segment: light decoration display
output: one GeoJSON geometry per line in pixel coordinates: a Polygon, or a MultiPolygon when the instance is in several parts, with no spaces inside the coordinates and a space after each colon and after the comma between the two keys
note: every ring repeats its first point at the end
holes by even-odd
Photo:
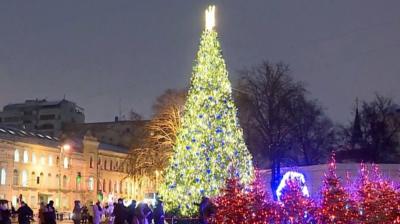
{"type": "Polygon", "coordinates": [[[318,211],[318,221],[321,223],[331,224],[338,223],[351,223],[357,218],[358,214],[356,208],[355,201],[351,200],[349,193],[345,189],[342,185],[336,173],[336,166],[335,155],[333,154],[330,162],[328,166],[328,171],[325,175],[323,180],[322,197],[321,204],[318,211]]]}
{"type": "Polygon", "coordinates": [[[210,7],[207,11],[206,29],[202,33],[199,50],[196,57],[193,69],[190,87],[184,109],[181,127],[178,131],[173,155],[164,177],[164,183],[160,186],[159,191],[167,211],[176,212],[183,216],[188,216],[196,214],[198,210],[198,204],[203,196],[212,197],[218,195],[226,180],[231,177],[237,178],[241,184],[249,184],[253,178],[253,169],[252,158],[245,144],[242,131],[237,118],[237,110],[233,101],[231,86],[219,42],[217,33],[213,28],[215,24],[214,13],[216,7],[210,7]]]}
{"type": "Polygon", "coordinates": [[[276,194],[279,202],[282,194],[282,190],[285,188],[289,181],[294,180],[300,181],[299,182],[301,188],[301,192],[302,192],[304,196],[309,197],[309,191],[306,185],[306,183],[304,175],[302,173],[294,171],[289,171],[284,174],[276,191],[276,194]]]}

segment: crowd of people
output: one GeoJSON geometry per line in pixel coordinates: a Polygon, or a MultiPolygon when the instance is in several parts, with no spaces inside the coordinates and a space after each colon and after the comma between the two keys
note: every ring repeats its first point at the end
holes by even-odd
{"type": "Polygon", "coordinates": [[[72,212],[72,219],[74,222],[74,224],[101,224],[99,223],[110,224],[164,224],[165,215],[162,201],[157,200],[155,207],[153,208],[146,203],[137,203],[134,199],[129,206],[125,206],[122,199],[118,199],[117,203],[108,203],[103,206],[98,202],[88,207],[86,206],[81,206],[80,201],[74,201],[74,208],[72,212]]]}
{"type": "MultiPolygon", "coordinates": [[[[11,216],[15,214],[18,218],[18,224],[30,224],[34,219],[34,213],[32,209],[28,205],[28,204],[23,201],[19,201],[19,208],[16,210],[12,204],[11,206],[11,210],[8,206],[8,201],[4,200],[0,202],[0,224],[11,224],[11,216]]],[[[38,214],[38,222],[41,224],[56,224],[56,211],[54,207],[54,201],[50,201],[46,206],[42,201],[38,214]]]]}

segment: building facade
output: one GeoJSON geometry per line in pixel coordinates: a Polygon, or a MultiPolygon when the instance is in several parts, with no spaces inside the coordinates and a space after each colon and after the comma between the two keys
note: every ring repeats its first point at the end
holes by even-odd
{"type": "Polygon", "coordinates": [[[128,149],[99,142],[96,138],[89,136],[76,140],[68,140],[61,141],[57,138],[13,128],[0,127],[0,197],[12,201],[14,205],[18,204],[20,198],[29,204],[33,209],[37,209],[40,202],[54,201],[57,208],[62,211],[71,211],[74,200],[79,200],[84,203],[90,203],[98,200],[104,202],[114,201],[118,198],[142,200],[146,193],[154,192],[155,181],[145,177],[138,180],[128,177],[129,167],[126,162],[128,149]]]}
{"type": "Polygon", "coordinates": [[[42,100],[27,100],[23,103],[10,104],[6,105],[0,113],[0,124],[12,127],[14,127],[31,131],[39,131],[42,133],[53,136],[58,136],[61,134],[61,130],[64,125],[70,123],[82,123],[85,121],[84,110],[75,103],[64,99],[57,101],[48,101],[44,99],[42,100]]]}

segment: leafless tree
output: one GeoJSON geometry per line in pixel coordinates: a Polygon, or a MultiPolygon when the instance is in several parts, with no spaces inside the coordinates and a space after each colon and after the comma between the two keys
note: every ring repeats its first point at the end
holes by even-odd
{"type": "Polygon", "coordinates": [[[181,117],[183,112],[183,108],[186,96],[186,90],[181,90],[167,89],[162,95],[157,98],[153,107],[154,115],[144,128],[144,134],[142,138],[141,147],[131,149],[127,161],[129,169],[128,171],[131,176],[140,177],[138,176],[145,175],[150,176],[154,174],[155,171],[163,171],[167,165],[172,154],[172,150],[175,143],[176,135],[181,123],[181,117]]]}
{"type": "Polygon", "coordinates": [[[241,77],[236,95],[240,114],[240,118],[245,134],[246,140],[256,160],[260,161],[269,159],[272,174],[271,185],[272,189],[276,189],[279,183],[281,177],[280,170],[281,163],[290,159],[296,161],[301,159],[306,161],[300,164],[311,163],[320,160],[312,155],[314,153],[311,149],[317,150],[323,144],[327,141],[324,135],[319,135],[318,131],[326,131],[330,130],[330,123],[327,118],[323,115],[321,108],[313,101],[308,101],[305,96],[307,92],[302,82],[294,81],[289,74],[289,69],[287,65],[281,63],[275,64],[271,64],[267,62],[263,63],[250,69],[247,69],[240,72],[241,77]]]}
{"type": "Polygon", "coordinates": [[[364,101],[361,104],[359,118],[352,122],[343,129],[344,145],[349,147],[342,147],[349,152],[348,153],[347,157],[353,157],[346,159],[379,163],[398,162],[400,158],[400,153],[398,150],[400,145],[399,141],[400,129],[400,114],[399,107],[394,103],[392,98],[376,94],[374,99],[370,102],[364,101]],[[355,144],[359,144],[359,148],[351,147],[355,144]],[[356,133],[357,131],[361,133],[356,133]]]}

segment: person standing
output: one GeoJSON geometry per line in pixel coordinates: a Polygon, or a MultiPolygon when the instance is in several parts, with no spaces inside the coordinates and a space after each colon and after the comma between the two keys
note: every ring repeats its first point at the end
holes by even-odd
{"type": "Polygon", "coordinates": [[[160,200],[158,200],[155,208],[153,212],[154,222],[154,224],[164,224],[165,216],[165,214],[163,208],[163,202],[160,200]]]}
{"type": "Polygon", "coordinates": [[[40,202],[40,206],[38,212],[39,224],[45,224],[45,213],[44,215],[46,208],[46,207],[44,203],[45,202],[40,202]]]}
{"type": "Polygon", "coordinates": [[[136,202],[135,200],[132,200],[131,204],[127,207],[127,220],[128,224],[131,224],[135,214],[136,202]]]}
{"type": "Polygon", "coordinates": [[[10,210],[8,208],[8,201],[4,200],[0,200],[0,223],[3,224],[11,224],[11,219],[10,221],[11,214],[10,210]]]}
{"type": "Polygon", "coordinates": [[[80,205],[80,201],[76,200],[75,202],[74,200],[74,206],[72,214],[73,216],[72,215],[72,219],[74,223],[75,224],[80,224],[82,217],[82,209],[80,205]]]}
{"type": "Polygon", "coordinates": [[[46,224],[56,224],[56,211],[54,207],[54,201],[52,200],[51,199],[45,209],[44,214],[44,219],[46,224]]]}
{"type": "Polygon", "coordinates": [[[100,204],[100,202],[96,202],[96,203],[93,207],[93,224],[100,224],[103,212],[103,210],[100,204]]]}
{"type": "Polygon", "coordinates": [[[32,210],[25,202],[21,201],[21,207],[16,211],[18,215],[18,223],[21,224],[30,224],[31,220],[33,216],[33,212],[32,210]]]}
{"type": "Polygon", "coordinates": [[[113,212],[114,220],[114,224],[124,224],[127,219],[127,214],[125,206],[123,205],[123,201],[120,197],[120,199],[118,199],[118,203],[115,206],[113,212]]]}

